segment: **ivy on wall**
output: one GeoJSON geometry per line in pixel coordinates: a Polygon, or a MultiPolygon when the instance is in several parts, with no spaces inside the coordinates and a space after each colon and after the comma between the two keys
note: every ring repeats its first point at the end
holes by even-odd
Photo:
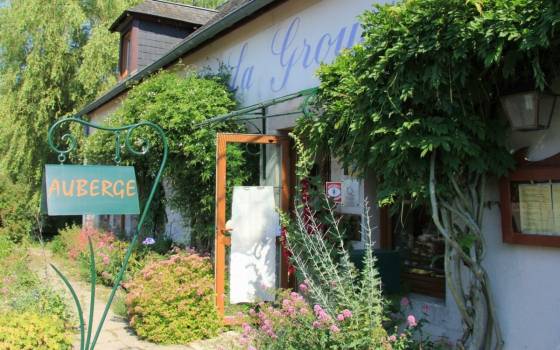
{"type": "Polygon", "coordinates": [[[321,82],[318,99],[322,116],[303,118],[295,131],[317,154],[328,150],[347,167],[364,173],[374,170],[378,184],[378,199],[381,204],[393,204],[406,200],[431,205],[433,221],[446,241],[446,281],[463,317],[464,333],[459,348],[477,349],[501,348],[503,343],[488,278],[482,264],[485,248],[482,225],[485,202],[485,178],[489,175],[503,175],[514,166],[512,157],[506,146],[507,137],[505,120],[499,116],[499,96],[516,90],[547,89],[558,75],[556,62],[560,56],[558,30],[560,23],[560,2],[545,0],[408,0],[395,5],[379,5],[361,17],[364,30],[363,43],[344,53],[332,64],[321,67],[319,74],[321,82]],[[467,283],[461,281],[464,272],[471,278],[467,283]]]}
{"type": "MultiPolygon", "coordinates": [[[[164,201],[168,201],[170,205],[181,213],[192,230],[192,245],[202,250],[209,251],[213,243],[214,227],[216,132],[243,132],[243,126],[232,122],[222,122],[199,128],[198,124],[214,116],[224,114],[235,108],[236,102],[223,77],[217,76],[201,76],[189,71],[185,77],[170,71],[162,71],[132,88],[122,106],[104,122],[111,125],[122,125],[135,123],[144,120],[158,124],[164,129],[169,140],[169,161],[163,182],[169,183],[167,195],[159,198],[159,206],[155,205],[152,214],[151,230],[162,231],[164,201]]],[[[150,187],[161,160],[161,145],[156,135],[147,130],[137,128],[132,138],[139,150],[142,146],[142,137],[150,144],[150,151],[146,156],[137,158],[130,154],[123,148],[122,163],[135,165],[140,189],[150,187]]],[[[114,155],[115,138],[108,134],[99,132],[87,138],[81,153],[86,163],[112,163],[114,155]]],[[[228,187],[245,183],[249,176],[244,149],[236,147],[228,147],[228,187]]],[[[147,193],[140,192],[141,197],[147,193]]],[[[163,193],[161,187],[159,193],[163,193]]]]}

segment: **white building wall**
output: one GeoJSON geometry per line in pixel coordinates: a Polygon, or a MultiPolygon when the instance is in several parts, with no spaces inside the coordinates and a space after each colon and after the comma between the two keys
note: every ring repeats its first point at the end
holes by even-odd
{"type": "MultiPolygon", "coordinates": [[[[200,68],[210,67],[217,68],[221,62],[231,66],[233,75],[231,86],[237,89],[237,96],[245,106],[319,85],[315,73],[321,61],[327,63],[333,60],[338,50],[354,40],[359,40],[360,28],[356,30],[357,16],[367,9],[371,8],[372,0],[291,0],[278,6],[183,58],[183,64],[200,68]]],[[[494,204],[486,212],[484,227],[488,248],[485,264],[489,275],[507,350],[560,350],[560,249],[506,244],[502,242],[497,181],[489,182],[488,197],[494,204]]],[[[444,301],[422,296],[412,296],[417,315],[421,315],[420,309],[425,302],[430,306],[429,324],[425,327],[430,333],[454,340],[461,334],[460,319],[452,298],[448,295],[444,301]]],[[[514,133],[511,138],[513,150],[530,145],[529,160],[538,160],[560,152],[560,115],[556,115],[549,130],[536,132],[514,133]]],[[[272,118],[266,132],[274,133],[293,125],[294,116],[287,118],[272,118]]],[[[375,186],[367,183],[365,192],[375,193],[375,186]]],[[[100,110],[95,113],[95,119],[107,112],[100,110]]]]}

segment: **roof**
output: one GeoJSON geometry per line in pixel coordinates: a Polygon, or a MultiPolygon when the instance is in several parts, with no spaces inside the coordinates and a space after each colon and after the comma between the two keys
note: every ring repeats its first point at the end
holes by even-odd
{"type": "Polygon", "coordinates": [[[166,19],[198,25],[202,25],[206,23],[219,12],[218,11],[189,5],[176,3],[160,0],[145,0],[145,1],[124,11],[109,28],[110,31],[117,31],[120,25],[130,16],[135,14],[144,15],[166,19]]]}
{"type": "Polygon", "coordinates": [[[258,13],[269,5],[286,0],[230,0],[220,8],[220,12],[213,17],[210,21],[183,40],[167,53],[159,59],[118,83],[105,93],[98,98],[81,109],[75,116],[80,117],[93,111],[102,106],[125,91],[129,89],[132,84],[140,81],[154,72],[173,63],[188,53],[193,51],[236,25],[240,24],[244,20],[258,13]]]}

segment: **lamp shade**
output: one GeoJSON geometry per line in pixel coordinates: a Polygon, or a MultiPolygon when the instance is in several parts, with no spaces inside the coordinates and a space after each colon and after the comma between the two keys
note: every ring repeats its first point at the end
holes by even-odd
{"type": "Polygon", "coordinates": [[[504,96],[501,99],[501,103],[504,110],[513,130],[524,131],[547,129],[550,125],[551,118],[555,109],[557,96],[536,91],[530,91],[504,96]]]}

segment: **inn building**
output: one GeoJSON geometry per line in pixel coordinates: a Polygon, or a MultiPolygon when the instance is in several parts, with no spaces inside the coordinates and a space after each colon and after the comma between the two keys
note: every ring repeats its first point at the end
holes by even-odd
{"type": "MultiPolygon", "coordinates": [[[[285,205],[293,198],[295,154],[291,145],[284,145],[297,119],[305,113],[305,107],[319,83],[315,72],[321,64],[332,62],[341,51],[360,43],[362,30],[357,17],[375,3],[390,2],[379,0],[229,0],[215,11],[158,0],[147,1],[126,11],[111,25],[111,30],[121,34],[119,69],[121,78],[114,87],[79,111],[78,116],[86,116],[93,122],[100,123],[121,105],[132,82],[139,82],[161,68],[185,75],[185,67],[216,70],[223,64],[232,71],[230,85],[240,103],[239,110],[227,115],[211,116],[210,122],[224,119],[239,120],[254,115],[249,126],[251,135],[238,138],[235,142],[271,141],[261,149],[260,185],[274,187],[277,206],[285,205]]],[[[518,232],[520,207],[519,186],[531,183],[542,167],[560,168],[560,111],[554,111],[548,128],[534,131],[511,131],[509,143],[512,151],[526,149],[520,157],[520,168],[529,178],[513,173],[508,179],[491,179],[487,195],[489,201],[484,227],[488,250],[485,265],[488,272],[507,349],[548,349],[560,349],[560,333],[557,313],[560,308],[560,282],[555,267],[560,265],[560,242],[518,232]]],[[[446,286],[443,260],[436,257],[443,255],[443,241],[431,222],[429,208],[404,208],[399,215],[391,215],[389,209],[377,207],[374,175],[357,177],[329,156],[317,161],[313,171],[340,193],[339,211],[349,228],[354,228],[351,245],[357,250],[363,247],[363,236],[360,228],[365,219],[364,200],[369,199],[369,218],[372,222],[384,283],[394,287],[393,292],[409,295],[418,314],[425,303],[430,309],[426,330],[434,337],[442,337],[454,342],[461,334],[460,316],[446,286]]],[[[177,241],[189,242],[188,220],[168,209],[167,233],[177,241]]],[[[126,230],[135,225],[134,216],[85,217],[96,225],[126,230]]],[[[217,222],[217,235],[228,217],[223,207],[224,222],[217,222]]]]}

